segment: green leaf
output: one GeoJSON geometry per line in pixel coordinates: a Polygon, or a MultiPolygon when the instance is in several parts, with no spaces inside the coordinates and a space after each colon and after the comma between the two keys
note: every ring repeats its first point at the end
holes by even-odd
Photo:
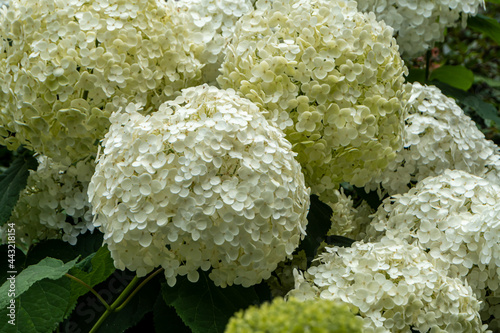
{"type": "Polygon", "coordinates": [[[482,119],[486,120],[490,120],[494,122],[496,127],[500,129],[500,117],[498,116],[498,112],[496,108],[491,104],[487,103],[483,101],[477,97],[471,95],[461,100],[462,103],[468,106],[474,110],[482,119]]]}
{"type": "Polygon", "coordinates": [[[175,287],[169,287],[165,282],[162,287],[162,294],[166,304],[175,307],[177,313],[188,327],[190,327],[193,333],[223,333],[229,319],[234,313],[251,305],[259,303],[259,298],[253,288],[246,288],[239,286],[229,286],[225,288],[216,287],[213,282],[209,279],[207,272],[200,272],[200,277],[198,282],[194,283],[189,282],[186,277],[178,278],[175,287]]]}
{"type": "Polygon", "coordinates": [[[431,80],[437,80],[445,83],[453,87],[466,91],[471,87],[474,81],[474,76],[473,72],[469,70],[462,66],[452,66],[444,65],[432,71],[429,78],[431,80]]]}
{"type": "Polygon", "coordinates": [[[426,78],[425,75],[425,69],[411,68],[409,70],[409,74],[406,78],[406,81],[410,83],[416,82],[425,83],[426,78]]]}
{"type": "Polygon", "coordinates": [[[332,209],[327,205],[319,200],[318,196],[312,195],[311,198],[310,208],[307,216],[308,222],[306,229],[307,235],[301,242],[297,250],[297,251],[304,250],[309,264],[312,261],[316,254],[317,249],[325,238],[327,233],[331,226],[332,209]]]}
{"type": "Polygon", "coordinates": [[[325,242],[329,245],[334,246],[345,247],[349,247],[356,241],[354,240],[346,237],[334,235],[332,236],[327,236],[325,240],[325,242]]]}
{"type": "Polygon", "coordinates": [[[440,82],[432,82],[429,84],[434,84],[446,95],[454,98],[464,105],[470,107],[472,111],[478,114],[481,118],[493,121],[498,129],[500,129],[500,119],[497,111],[495,107],[491,104],[483,101],[476,96],[462,91],[452,87],[444,83],[440,82]]]}
{"type": "Polygon", "coordinates": [[[493,88],[500,88],[500,80],[496,80],[481,76],[477,75],[475,75],[474,83],[478,82],[481,83],[483,82],[493,88]]]}
{"type": "Polygon", "coordinates": [[[500,45],[500,24],[494,19],[481,14],[477,14],[479,15],[473,16],[468,18],[468,27],[472,29],[482,33],[492,39],[498,44],[500,45]]]}
{"type": "MultiPolygon", "coordinates": [[[[0,246],[0,258],[6,258],[4,260],[9,260],[12,258],[16,259],[13,263],[15,268],[14,270],[18,272],[22,271],[25,266],[25,261],[26,257],[22,250],[16,247],[14,256],[12,256],[12,252],[9,253],[9,250],[12,250],[12,244],[4,244],[0,246]]],[[[0,272],[0,281],[5,281],[9,274],[7,269],[2,269],[0,272]]],[[[8,262],[8,265],[4,267],[7,267],[12,263],[8,262]]]]}
{"type": "Polygon", "coordinates": [[[160,294],[154,306],[153,313],[155,332],[166,332],[187,333],[191,333],[191,330],[184,324],[182,320],[177,314],[174,307],[166,305],[160,294]]]}
{"type": "Polygon", "coordinates": [[[58,323],[62,321],[69,313],[71,307],[69,279],[64,278],[56,280],[46,279],[40,280],[32,284],[31,288],[25,292],[15,300],[15,304],[17,311],[15,318],[15,326],[8,323],[2,318],[12,319],[8,316],[9,310],[7,307],[0,308],[0,315],[2,319],[0,322],[0,332],[7,333],[45,333],[54,331],[58,323]]]}
{"type": "MultiPolygon", "coordinates": [[[[78,278],[92,287],[106,280],[115,270],[115,268],[107,246],[105,246],[100,248],[97,252],[88,256],[74,267],[70,270],[70,274],[78,278]]],[[[72,280],[72,297],[76,299],[80,296],[85,294],[90,291],[81,284],[72,280]]]]}
{"type": "Polygon", "coordinates": [[[26,186],[29,174],[28,170],[36,168],[37,162],[30,153],[26,152],[21,154],[16,158],[14,160],[8,169],[0,175],[0,227],[8,221],[19,198],[20,193],[26,186]]]}
{"type": "MultiPolygon", "coordinates": [[[[75,266],[77,259],[76,259],[65,264],[59,260],[51,258],[46,258],[35,265],[31,265],[15,276],[15,285],[16,283],[15,291],[16,297],[18,297],[28,290],[35,283],[41,280],[46,279],[55,280],[60,278],[65,274],[73,267],[75,266]]],[[[10,280],[7,280],[0,288],[0,308],[4,307],[10,302],[10,297],[8,297],[8,293],[10,286],[10,280]]]]}

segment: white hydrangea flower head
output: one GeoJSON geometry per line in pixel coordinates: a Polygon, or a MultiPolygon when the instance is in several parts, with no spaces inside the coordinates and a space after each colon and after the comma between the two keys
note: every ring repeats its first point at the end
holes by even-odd
{"type": "Polygon", "coordinates": [[[310,191],[305,185],[303,175],[289,143],[281,131],[268,123],[256,105],[228,90],[204,85],[183,90],[182,95],[175,100],[162,104],[158,111],[146,116],[137,113],[134,104],[129,104],[125,113],[115,113],[110,117],[112,124],[102,144],[104,149],[89,187],[89,195],[96,217],[95,225],[100,227],[117,268],[135,270],[139,276],[143,276],[159,265],[163,267],[169,285],[175,284],[177,275],[186,275],[190,281],[198,281],[197,269],[211,270],[209,277],[219,286],[237,284],[249,286],[268,278],[279,262],[290,256],[305,234],[310,191]]]}
{"type": "Polygon", "coordinates": [[[462,18],[462,25],[465,26],[467,17],[476,15],[480,6],[485,6],[484,0],[420,0],[416,1],[412,0],[357,0],[359,10],[363,12],[374,12],[378,20],[384,20],[388,26],[393,27],[401,52],[406,56],[415,56],[424,52],[436,42],[444,41],[445,29],[456,26],[462,18]]]}
{"type": "Polygon", "coordinates": [[[0,115],[0,143],[13,149],[22,144],[37,152],[68,164],[95,153],[97,149],[95,142],[103,137],[109,125],[108,116],[121,105],[131,102],[144,104],[144,112],[157,107],[166,100],[173,97],[181,88],[199,83],[201,79],[201,65],[186,48],[186,32],[180,26],[172,4],[159,0],[39,0],[12,0],[10,6],[0,11],[0,33],[2,41],[2,51],[0,55],[0,97],[3,111],[0,115]]]}
{"type": "MultiPolygon", "coordinates": [[[[87,189],[95,167],[94,161],[90,159],[80,161],[69,167],[55,162],[44,156],[38,156],[39,165],[36,171],[30,171],[26,188],[21,192],[20,197],[13,210],[9,223],[14,223],[16,228],[16,240],[26,248],[39,241],[47,239],[61,239],[73,245],[77,243],[77,236],[88,231],[93,232],[94,228],[92,221],[91,207],[87,195],[87,189]]],[[[4,225],[0,234],[4,234],[7,225],[4,225]]]]}
{"type": "Polygon", "coordinates": [[[333,192],[343,180],[359,187],[363,186],[383,169],[401,147],[402,117],[401,99],[404,91],[404,74],[407,70],[400,56],[391,28],[376,20],[373,14],[362,14],[357,11],[355,1],[305,0],[281,1],[257,1],[255,10],[245,15],[237,22],[234,36],[227,49],[218,82],[222,88],[233,88],[241,95],[256,103],[264,112],[267,118],[282,129],[298,154],[297,158],[302,165],[307,184],[325,201],[333,198],[333,192]]]}
{"type": "Polygon", "coordinates": [[[190,45],[194,53],[203,65],[202,72],[204,82],[216,85],[216,79],[219,74],[219,69],[222,63],[228,43],[234,32],[235,25],[239,18],[253,9],[253,4],[251,0],[182,0],[174,2],[184,25],[187,30],[192,41],[190,45]]]}
{"type": "Polygon", "coordinates": [[[370,215],[374,212],[367,202],[363,200],[359,206],[355,208],[354,206],[354,202],[351,197],[345,194],[343,188],[336,190],[334,192],[336,196],[336,202],[332,203],[328,203],[333,212],[331,219],[331,227],[327,234],[328,236],[336,235],[345,237],[356,240],[361,240],[365,238],[365,230],[371,222],[371,218],[370,215]]]}
{"type": "MultiPolygon", "coordinates": [[[[458,170],[447,170],[441,176],[425,178],[407,193],[386,199],[374,216],[371,227],[387,237],[407,240],[428,251],[433,260],[439,261],[450,276],[462,278],[467,281],[479,300],[483,301],[483,312],[487,311],[491,302],[498,303],[492,298],[500,296],[500,269],[500,204],[500,186],[484,179],[458,170]]],[[[494,315],[500,319],[500,308],[497,306],[494,315]]]]}
{"type": "Polygon", "coordinates": [[[469,286],[464,285],[460,279],[447,277],[446,272],[433,264],[424,251],[401,240],[385,239],[381,242],[375,243],[354,242],[351,248],[332,247],[318,257],[319,265],[311,267],[305,274],[296,273],[296,287],[287,296],[306,300],[315,298],[337,300],[356,306],[359,310],[359,314],[364,320],[364,332],[370,333],[395,332],[409,332],[413,329],[419,332],[486,332],[487,326],[482,324],[479,314],[479,303],[469,286]]]}
{"type": "Polygon", "coordinates": [[[499,170],[494,166],[500,164],[499,160],[498,147],[491,141],[486,139],[473,120],[468,117],[452,98],[447,97],[435,86],[424,86],[418,83],[413,83],[408,97],[407,110],[403,135],[404,149],[398,152],[396,158],[379,177],[375,178],[366,188],[372,190],[381,187],[390,194],[406,193],[410,186],[428,177],[440,175],[447,169],[461,170],[483,177],[488,171],[493,178],[493,170],[499,170]]]}

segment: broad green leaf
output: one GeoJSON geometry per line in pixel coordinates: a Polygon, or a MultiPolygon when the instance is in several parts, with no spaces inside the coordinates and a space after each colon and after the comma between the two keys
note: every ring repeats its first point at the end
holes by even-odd
{"type": "Polygon", "coordinates": [[[468,27],[484,34],[495,41],[496,43],[500,45],[500,23],[495,20],[494,18],[488,17],[484,15],[479,14],[468,18],[468,27]]]}
{"type": "Polygon", "coordinates": [[[38,264],[42,260],[48,257],[61,260],[61,261],[66,262],[73,260],[79,255],[75,250],[74,246],[70,245],[70,244],[59,239],[52,239],[48,240],[44,240],[30,248],[28,251],[26,262],[26,266],[38,264]]]}
{"type": "Polygon", "coordinates": [[[429,78],[431,80],[437,80],[445,83],[453,87],[466,91],[471,87],[474,81],[474,76],[473,72],[469,70],[462,66],[450,66],[446,65],[438,68],[432,71],[429,78]]]}
{"type": "MultiPolygon", "coordinates": [[[[12,263],[14,267],[14,271],[20,272],[24,269],[26,257],[22,250],[16,247],[14,256],[12,256],[12,252],[9,252],[9,250],[12,250],[12,246],[9,246],[9,244],[0,245],[0,259],[5,260],[7,265],[1,267],[9,267],[12,263]],[[13,262],[7,261],[13,258],[14,260],[13,262]]],[[[8,274],[8,269],[0,269],[0,281],[6,281],[8,274]]]]}
{"type": "Polygon", "coordinates": [[[416,68],[410,68],[409,70],[409,74],[406,78],[406,81],[411,83],[416,82],[425,83],[426,78],[425,75],[425,70],[416,68]]]}
{"type": "Polygon", "coordinates": [[[472,108],[481,118],[485,120],[489,120],[494,122],[496,127],[500,129],[500,118],[497,109],[491,104],[487,103],[483,101],[477,97],[471,95],[461,100],[462,103],[472,108]]]}
{"type": "MultiPolygon", "coordinates": [[[[97,252],[88,256],[74,267],[70,270],[70,274],[78,278],[92,287],[106,280],[115,270],[114,263],[106,246],[100,248],[97,252]]],[[[76,299],[80,296],[85,294],[90,291],[81,284],[75,281],[72,281],[72,296],[76,299]]]]}
{"type": "Polygon", "coordinates": [[[500,0],[488,0],[485,2],[492,3],[500,4],[500,0]]]}
{"type": "Polygon", "coordinates": [[[478,114],[481,118],[493,121],[498,129],[500,129],[500,118],[496,109],[492,104],[483,101],[476,96],[457,89],[449,86],[449,85],[439,82],[430,82],[435,85],[446,95],[454,98],[463,104],[471,108],[472,111],[478,114]]]}
{"type": "Polygon", "coordinates": [[[30,288],[15,300],[15,304],[17,311],[15,318],[15,325],[10,324],[3,319],[12,320],[8,317],[9,309],[5,306],[0,307],[0,332],[5,333],[45,333],[54,331],[58,324],[63,321],[68,314],[71,307],[70,286],[69,278],[62,278],[57,280],[45,279],[39,280],[33,283],[30,288]]]}
{"type": "Polygon", "coordinates": [[[354,240],[346,237],[340,236],[335,235],[333,236],[328,236],[325,238],[325,242],[329,245],[334,246],[345,247],[349,247],[356,241],[354,240]]]}
{"type": "MultiPolygon", "coordinates": [[[[37,264],[29,266],[18,274],[15,278],[16,288],[16,297],[18,297],[28,290],[35,283],[41,280],[46,279],[55,280],[60,278],[65,274],[73,267],[75,266],[77,259],[71,261],[66,264],[59,260],[51,258],[45,258],[37,264]]],[[[0,288],[0,308],[4,307],[9,303],[10,299],[8,296],[8,291],[10,287],[10,279],[9,281],[4,282],[0,288]]]]}
{"type": "Polygon", "coordinates": [[[174,307],[166,305],[161,295],[157,299],[153,309],[153,316],[155,331],[158,332],[166,332],[187,333],[191,333],[191,330],[184,324],[182,320],[177,314],[174,307]]]}
{"type": "Polygon", "coordinates": [[[0,175],[0,227],[8,221],[15,206],[19,198],[20,193],[26,186],[29,174],[28,170],[36,168],[37,162],[30,153],[26,152],[19,155],[5,172],[0,175]]]}
{"type": "Polygon", "coordinates": [[[500,80],[496,80],[481,76],[475,75],[474,83],[475,82],[483,82],[493,88],[500,88],[500,80]]]}
{"type": "Polygon", "coordinates": [[[316,254],[317,249],[326,236],[327,233],[331,226],[332,209],[327,205],[319,200],[318,196],[312,195],[311,198],[310,208],[307,216],[308,222],[306,229],[307,235],[301,242],[297,250],[297,251],[304,250],[309,264],[312,261],[316,254]]]}
{"type": "Polygon", "coordinates": [[[191,328],[193,333],[223,333],[229,319],[234,313],[251,305],[259,303],[259,298],[253,288],[246,288],[239,286],[229,286],[225,288],[216,287],[213,282],[209,279],[207,272],[200,272],[200,277],[198,282],[194,283],[189,282],[185,277],[178,278],[176,285],[170,288],[165,282],[162,287],[162,294],[166,304],[175,307],[177,313],[186,325],[191,328]]]}

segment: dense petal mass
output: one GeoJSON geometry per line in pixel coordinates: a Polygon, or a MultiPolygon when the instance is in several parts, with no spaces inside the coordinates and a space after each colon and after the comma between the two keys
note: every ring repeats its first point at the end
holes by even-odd
{"type": "Polygon", "coordinates": [[[485,5],[484,0],[420,0],[416,1],[400,0],[357,0],[358,4],[358,9],[363,12],[374,12],[379,20],[384,20],[389,26],[393,27],[403,54],[410,56],[421,54],[436,42],[444,40],[445,32],[446,29],[457,25],[460,18],[465,25],[467,16],[477,14],[479,7],[485,5]]]}
{"type": "Polygon", "coordinates": [[[390,194],[403,193],[407,192],[411,185],[428,177],[440,175],[447,169],[462,170],[478,176],[485,176],[500,184],[498,173],[500,162],[500,156],[497,146],[491,141],[486,139],[473,120],[468,117],[452,98],[446,96],[435,86],[424,86],[416,82],[411,85],[411,91],[408,97],[407,110],[403,135],[404,149],[398,152],[395,160],[391,162],[381,175],[374,178],[372,182],[366,185],[367,189],[375,189],[380,186],[390,194]]]}
{"type": "Polygon", "coordinates": [[[37,152],[53,158],[57,162],[71,163],[92,154],[97,150],[95,143],[102,138],[109,125],[108,116],[123,103],[133,102],[143,104],[145,113],[172,97],[182,88],[199,83],[201,79],[201,64],[185,48],[185,31],[180,25],[171,4],[158,0],[43,0],[39,1],[23,0],[13,0],[8,8],[3,8],[0,13],[1,50],[0,55],[0,102],[2,110],[0,114],[0,143],[14,148],[22,144],[37,152]]]}
{"type": "Polygon", "coordinates": [[[302,165],[306,180],[313,193],[318,194],[327,201],[335,195],[331,192],[343,180],[361,187],[383,169],[401,146],[402,116],[403,75],[406,71],[390,28],[382,22],[378,22],[373,14],[362,14],[357,11],[355,1],[307,0],[281,1],[257,1],[255,10],[240,18],[237,24],[234,36],[227,50],[218,81],[222,88],[232,88],[261,107],[267,118],[283,129],[298,154],[297,158],[302,165]]]}
{"type": "MultiPolygon", "coordinates": [[[[69,167],[56,162],[44,156],[38,157],[39,165],[36,171],[30,171],[26,188],[21,192],[20,197],[12,212],[9,222],[16,225],[17,244],[24,249],[28,249],[32,245],[40,241],[48,239],[61,239],[73,245],[77,243],[77,236],[93,229],[91,209],[87,194],[88,185],[94,171],[95,164],[93,159],[82,160],[69,167]]],[[[6,237],[7,223],[0,230],[0,237],[6,237]]]]}
{"type": "Polygon", "coordinates": [[[480,303],[475,298],[471,289],[456,278],[447,277],[446,272],[434,264],[422,249],[401,240],[382,239],[382,242],[374,243],[355,242],[350,248],[334,247],[325,249],[328,250],[319,256],[320,265],[311,267],[304,275],[296,272],[296,287],[288,295],[302,299],[325,299],[338,300],[356,306],[359,310],[359,314],[364,320],[364,332],[370,333],[409,332],[413,329],[419,332],[445,332],[449,333],[478,332],[486,332],[486,325],[483,326],[478,312],[480,303]]]}
{"type": "MultiPolygon", "coordinates": [[[[485,179],[457,170],[447,170],[441,176],[425,178],[407,193],[386,199],[375,215],[371,225],[379,234],[392,239],[404,239],[415,244],[424,250],[447,271],[449,276],[465,279],[482,303],[482,315],[485,320],[492,316],[499,318],[500,308],[496,299],[500,294],[500,282],[498,268],[500,264],[500,205],[500,186],[485,179]]],[[[499,321],[495,319],[490,328],[500,328],[499,321]]],[[[374,235],[373,231],[368,233],[374,235]]]]}
{"type": "Polygon", "coordinates": [[[178,14],[182,17],[181,21],[187,32],[187,36],[190,41],[189,44],[193,52],[203,65],[202,72],[204,82],[216,85],[216,79],[219,74],[219,69],[223,60],[227,46],[233,34],[237,20],[246,13],[253,9],[253,0],[182,0],[174,2],[177,9],[178,14]]]}
{"type": "Polygon", "coordinates": [[[256,105],[236,95],[234,91],[225,91],[205,85],[187,89],[174,101],[166,103],[148,117],[140,115],[133,104],[128,105],[126,113],[115,113],[111,118],[112,125],[103,142],[104,149],[89,187],[89,195],[97,217],[95,223],[105,234],[105,240],[118,268],[134,270],[141,277],[158,265],[164,267],[167,281],[173,285],[177,275],[186,275],[191,282],[198,279],[197,269],[211,270],[210,277],[217,285],[224,286],[234,284],[249,286],[268,278],[279,262],[290,256],[305,234],[306,218],[309,206],[309,189],[305,187],[303,175],[288,142],[281,131],[268,123],[256,105]]]}

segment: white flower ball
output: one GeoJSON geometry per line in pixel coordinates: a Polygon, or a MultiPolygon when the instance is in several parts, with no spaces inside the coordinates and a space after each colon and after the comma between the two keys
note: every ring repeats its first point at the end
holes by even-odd
{"type": "MultiPolygon", "coordinates": [[[[62,239],[72,245],[76,244],[78,235],[94,230],[90,205],[87,195],[87,189],[94,170],[95,164],[92,159],[82,160],[70,166],[59,164],[44,156],[39,156],[38,160],[39,164],[36,171],[30,170],[26,188],[21,192],[8,223],[14,223],[16,230],[16,242],[26,249],[31,245],[39,241],[47,239],[62,239]]],[[[6,223],[0,230],[0,238],[5,238],[6,223]]]]}
{"type": "Polygon", "coordinates": [[[449,333],[478,332],[486,332],[487,326],[482,324],[479,314],[479,302],[475,298],[470,287],[463,284],[459,279],[447,277],[445,272],[434,264],[420,248],[400,240],[385,239],[378,243],[355,242],[350,248],[332,247],[318,257],[319,265],[312,267],[303,275],[296,273],[296,286],[287,296],[305,300],[314,298],[337,300],[356,306],[359,310],[359,314],[364,320],[364,333],[409,332],[413,329],[419,332],[445,332],[449,333]]]}
{"type": "Polygon", "coordinates": [[[404,239],[427,251],[432,259],[439,262],[451,277],[458,277],[467,281],[479,300],[483,301],[482,314],[486,320],[491,314],[500,319],[500,309],[494,297],[500,296],[500,204],[500,186],[484,179],[458,170],[447,170],[440,176],[427,178],[418,183],[416,187],[405,194],[386,199],[375,215],[371,225],[380,234],[392,239],[404,239]],[[492,305],[496,306],[495,312],[485,314],[492,305]]]}
{"type": "Polygon", "coordinates": [[[414,83],[408,96],[407,110],[403,135],[404,149],[398,152],[395,161],[391,162],[381,175],[372,180],[365,188],[372,190],[381,187],[390,194],[405,193],[414,184],[428,177],[440,175],[447,169],[462,170],[478,176],[485,176],[488,172],[493,180],[499,176],[493,177],[498,168],[500,156],[498,147],[491,141],[486,139],[473,120],[468,117],[452,98],[447,97],[435,86],[423,86],[418,83],[414,83]]]}
{"type": "Polygon", "coordinates": [[[257,1],[255,10],[245,15],[237,22],[234,36],[227,50],[218,81],[222,88],[234,88],[238,93],[254,102],[264,111],[266,118],[284,130],[303,168],[307,184],[325,201],[333,199],[333,192],[343,180],[361,187],[383,170],[401,147],[402,118],[403,74],[407,72],[399,53],[391,28],[376,20],[374,14],[368,15],[359,13],[353,1],[308,0],[257,1]]]}
{"type": "Polygon", "coordinates": [[[159,0],[39,0],[12,0],[9,7],[0,10],[0,36],[2,51],[0,55],[0,143],[14,149],[21,144],[58,162],[71,163],[92,154],[97,150],[96,141],[101,139],[109,126],[108,116],[123,103],[134,102],[144,105],[143,112],[158,108],[161,103],[171,98],[182,88],[200,83],[201,77],[201,65],[190,52],[181,26],[172,4],[159,0]]]}
{"type": "Polygon", "coordinates": [[[479,7],[485,5],[484,0],[370,0],[357,0],[359,10],[363,12],[374,12],[378,20],[384,20],[387,24],[393,28],[402,52],[406,56],[415,56],[424,52],[436,42],[440,42],[444,40],[445,32],[446,29],[457,25],[461,17],[462,25],[466,26],[466,20],[469,15],[476,15],[479,7]]]}
{"type": "Polygon", "coordinates": [[[190,281],[198,281],[197,269],[211,270],[210,277],[218,286],[240,284],[247,287],[268,278],[279,262],[290,256],[305,234],[306,218],[309,206],[309,189],[305,187],[303,175],[288,142],[282,132],[267,122],[256,105],[238,96],[231,90],[226,91],[205,85],[183,90],[181,97],[161,105],[158,111],[148,116],[140,115],[133,104],[129,105],[125,113],[114,113],[111,118],[112,125],[102,144],[104,149],[89,187],[89,196],[97,218],[94,225],[100,226],[117,268],[134,270],[142,277],[157,266],[163,266],[168,284],[175,285],[177,275],[186,275],[190,281]]]}
{"type": "Polygon", "coordinates": [[[181,0],[174,2],[179,15],[181,15],[184,27],[188,32],[188,38],[191,40],[190,45],[193,52],[203,65],[202,72],[204,82],[216,85],[216,79],[219,74],[219,69],[222,63],[228,43],[233,35],[236,23],[240,17],[253,9],[252,0],[181,0]]]}

